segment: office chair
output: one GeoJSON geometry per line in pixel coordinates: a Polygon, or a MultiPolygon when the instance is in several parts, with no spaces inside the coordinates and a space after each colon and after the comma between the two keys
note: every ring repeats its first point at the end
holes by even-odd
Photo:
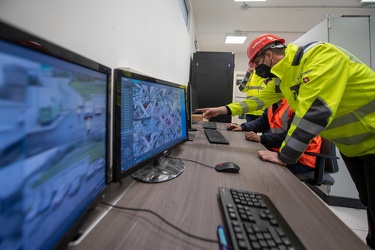
{"type": "Polygon", "coordinates": [[[336,156],[336,149],[333,143],[326,139],[322,138],[322,142],[321,149],[319,154],[316,153],[304,152],[309,155],[316,156],[316,162],[314,171],[308,173],[296,174],[297,178],[307,184],[315,186],[326,185],[332,186],[336,180],[329,173],[335,173],[339,171],[338,162],[339,157],[336,156]]]}
{"type": "Polygon", "coordinates": [[[335,183],[335,179],[329,174],[335,173],[339,171],[338,162],[339,157],[336,156],[336,148],[333,143],[326,139],[322,138],[322,142],[321,149],[319,154],[304,152],[307,154],[312,155],[317,157],[317,159],[315,167],[315,171],[307,173],[300,174],[296,174],[296,177],[303,182],[317,195],[326,203],[329,205],[336,206],[346,207],[360,209],[366,209],[366,206],[363,205],[360,200],[350,198],[346,199],[341,197],[333,196],[330,195],[332,185],[335,183]],[[324,185],[324,189],[320,186],[324,185]]]}

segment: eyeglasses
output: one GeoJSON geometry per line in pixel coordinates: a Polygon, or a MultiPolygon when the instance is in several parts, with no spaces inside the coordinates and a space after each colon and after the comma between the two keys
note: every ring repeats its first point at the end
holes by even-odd
{"type": "Polygon", "coordinates": [[[252,63],[256,66],[254,67],[260,66],[258,65],[263,63],[265,59],[266,53],[263,54],[265,55],[258,54],[258,56],[256,57],[252,63]],[[260,60],[263,59],[263,60],[260,64],[260,60]]]}
{"type": "Polygon", "coordinates": [[[255,66],[256,67],[259,65],[260,61],[260,59],[262,58],[259,57],[255,58],[253,62],[252,62],[255,66]]]}

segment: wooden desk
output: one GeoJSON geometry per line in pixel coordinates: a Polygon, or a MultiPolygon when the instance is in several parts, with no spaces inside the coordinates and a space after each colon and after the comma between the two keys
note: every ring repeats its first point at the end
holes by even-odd
{"type": "MultiPolygon", "coordinates": [[[[232,144],[228,145],[209,144],[203,132],[197,130],[195,140],[187,142],[179,148],[173,151],[172,155],[178,157],[197,161],[212,166],[220,162],[233,161],[241,167],[239,174],[219,173],[212,168],[185,160],[185,171],[177,178],[167,182],[156,184],[148,184],[137,182],[130,178],[126,178],[122,184],[117,183],[110,186],[110,191],[105,200],[109,202],[114,202],[118,199],[118,206],[149,209],[157,213],[176,226],[185,231],[204,238],[217,239],[216,229],[218,224],[225,225],[219,204],[218,191],[219,186],[259,192],[268,195],[296,233],[307,249],[368,249],[366,245],[340,220],[334,215],[326,205],[292,174],[285,168],[260,160],[257,155],[257,150],[264,148],[258,143],[245,141],[243,133],[221,130],[232,144]]],[[[114,208],[106,214],[80,243],[71,249],[205,249],[219,249],[218,244],[201,241],[191,238],[172,228],[158,218],[146,212],[136,212],[114,208]]],[[[103,214],[108,210],[107,206],[100,204],[96,210],[96,214],[103,214]]]]}

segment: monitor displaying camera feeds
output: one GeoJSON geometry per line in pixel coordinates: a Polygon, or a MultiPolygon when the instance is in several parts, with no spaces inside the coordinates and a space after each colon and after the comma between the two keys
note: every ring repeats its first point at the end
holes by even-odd
{"type": "MultiPolygon", "coordinates": [[[[95,206],[100,199],[108,182],[108,123],[109,86],[112,70],[75,54],[69,61],[62,59],[63,55],[74,55],[61,48],[59,56],[50,49],[41,50],[26,46],[14,37],[11,37],[13,31],[21,32],[1,23],[1,30],[8,30],[0,36],[0,183],[0,249],[50,249],[66,247],[69,241],[76,236],[80,225],[87,216],[87,212],[95,206]]],[[[28,37],[28,44],[33,43],[32,37],[25,34],[23,38],[28,37]]],[[[47,48],[42,44],[38,43],[40,47],[47,48]]]]}
{"type": "Polygon", "coordinates": [[[114,173],[113,177],[114,181],[118,181],[138,170],[138,174],[132,174],[136,179],[147,182],[157,182],[164,181],[177,176],[183,171],[183,163],[172,159],[163,157],[169,151],[187,140],[186,86],[160,80],[149,76],[134,73],[120,69],[114,69],[114,81],[116,92],[115,96],[116,100],[114,110],[114,138],[113,155],[114,163],[113,165],[114,173]],[[146,175],[150,173],[151,177],[142,178],[140,175],[146,175]],[[143,168],[148,164],[150,168],[143,168]]]}

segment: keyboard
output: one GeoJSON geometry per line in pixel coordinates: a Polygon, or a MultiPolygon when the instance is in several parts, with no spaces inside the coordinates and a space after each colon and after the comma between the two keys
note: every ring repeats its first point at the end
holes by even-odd
{"type": "Polygon", "coordinates": [[[278,211],[271,201],[266,195],[259,193],[226,188],[219,187],[219,195],[224,215],[233,249],[237,250],[248,249],[306,249],[278,211]]]}
{"type": "Polygon", "coordinates": [[[229,142],[220,131],[217,130],[205,129],[204,132],[207,138],[210,143],[223,144],[229,144],[229,142]]]}
{"type": "Polygon", "coordinates": [[[205,121],[204,123],[203,121],[203,128],[206,129],[217,129],[217,125],[216,122],[205,121]]]}

